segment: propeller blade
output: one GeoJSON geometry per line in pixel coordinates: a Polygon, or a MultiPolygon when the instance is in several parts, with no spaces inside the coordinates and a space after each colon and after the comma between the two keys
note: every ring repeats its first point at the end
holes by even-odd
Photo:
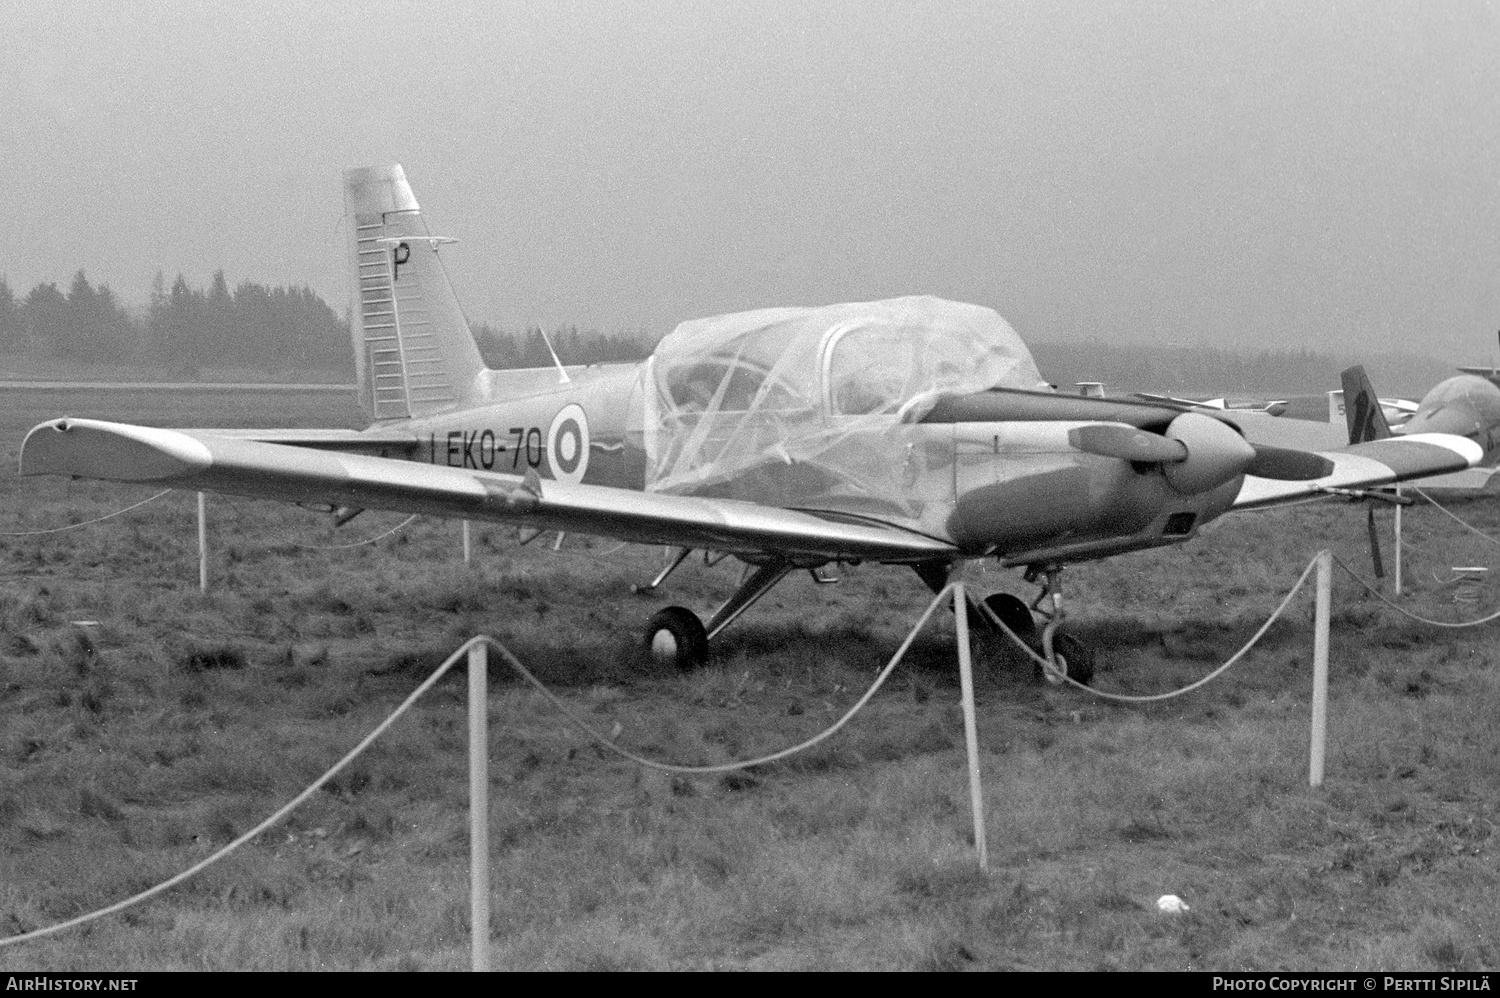
{"type": "Polygon", "coordinates": [[[1124,424],[1093,424],[1068,430],[1068,442],[1078,450],[1100,456],[1135,462],[1152,463],[1171,463],[1185,461],[1189,451],[1182,442],[1124,424]]]}
{"type": "Polygon", "coordinates": [[[1068,442],[1079,451],[1120,460],[1168,466],[1168,482],[1186,495],[1209,489],[1241,473],[1274,480],[1304,481],[1325,477],[1334,471],[1331,461],[1319,455],[1301,450],[1249,444],[1223,421],[1189,412],[1174,420],[1165,436],[1123,424],[1103,423],[1069,429],[1068,442]]]}
{"type": "Polygon", "coordinates": [[[1246,469],[1245,474],[1268,479],[1290,481],[1306,481],[1324,477],[1332,473],[1334,469],[1332,462],[1317,454],[1300,450],[1262,445],[1254,445],[1255,456],[1246,469]]]}

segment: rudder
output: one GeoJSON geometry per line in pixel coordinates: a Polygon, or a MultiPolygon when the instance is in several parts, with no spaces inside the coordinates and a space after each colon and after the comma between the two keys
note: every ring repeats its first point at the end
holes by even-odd
{"type": "Polygon", "coordinates": [[[350,223],[350,262],[354,283],[351,329],[361,403],[375,422],[417,417],[452,409],[469,402],[485,366],[439,257],[439,246],[456,240],[431,234],[400,165],[350,169],[345,172],[345,204],[350,223]]]}
{"type": "Polygon", "coordinates": [[[1388,438],[1392,435],[1377,396],[1362,366],[1357,364],[1341,373],[1344,399],[1344,409],[1350,445],[1388,438]]]}

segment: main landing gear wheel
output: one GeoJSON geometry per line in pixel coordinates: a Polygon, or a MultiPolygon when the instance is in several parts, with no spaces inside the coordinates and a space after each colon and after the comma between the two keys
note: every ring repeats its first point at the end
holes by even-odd
{"type": "Polygon", "coordinates": [[[708,639],[706,629],[695,613],[681,606],[669,606],[659,611],[650,619],[645,632],[645,644],[653,659],[662,664],[672,666],[682,671],[689,671],[706,663],[708,652],[708,639]]]}
{"type": "MultiPolygon", "coordinates": [[[[1082,685],[1088,685],[1093,678],[1095,669],[1093,655],[1088,646],[1071,634],[1055,634],[1052,640],[1053,659],[1068,678],[1082,685]]],[[[1049,682],[1061,685],[1061,680],[1057,679],[1049,672],[1038,666],[1038,672],[1049,682]]]]}

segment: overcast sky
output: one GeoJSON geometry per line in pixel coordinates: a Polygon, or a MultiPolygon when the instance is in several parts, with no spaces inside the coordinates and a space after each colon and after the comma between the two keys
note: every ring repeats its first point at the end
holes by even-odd
{"type": "Polygon", "coordinates": [[[130,301],[143,300],[158,269],[201,286],[221,267],[232,283],[309,284],[342,312],[347,299],[340,171],[349,166],[401,161],[434,231],[461,240],[444,254],[471,321],[662,332],[684,319],[741,309],[930,293],[993,306],[1028,339],[1202,343],[1245,348],[1413,349],[1451,360],[1489,360],[1500,328],[1500,3],[1362,0],[1188,3],[814,2],[361,2],[152,3],[0,0],[0,70],[8,84],[0,112],[0,179],[10,208],[0,235],[0,271],[19,295],[41,280],[67,282],[80,266],[130,301]]]}

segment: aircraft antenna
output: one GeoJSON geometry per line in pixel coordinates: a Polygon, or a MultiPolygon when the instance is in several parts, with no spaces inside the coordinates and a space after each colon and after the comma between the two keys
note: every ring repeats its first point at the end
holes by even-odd
{"type": "Polygon", "coordinates": [[[546,333],[545,328],[539,325],[538,329],[550,353],[559,373],[559,384],[569,384],[571,380],[551,343],[549,338],[546,333]]]}

